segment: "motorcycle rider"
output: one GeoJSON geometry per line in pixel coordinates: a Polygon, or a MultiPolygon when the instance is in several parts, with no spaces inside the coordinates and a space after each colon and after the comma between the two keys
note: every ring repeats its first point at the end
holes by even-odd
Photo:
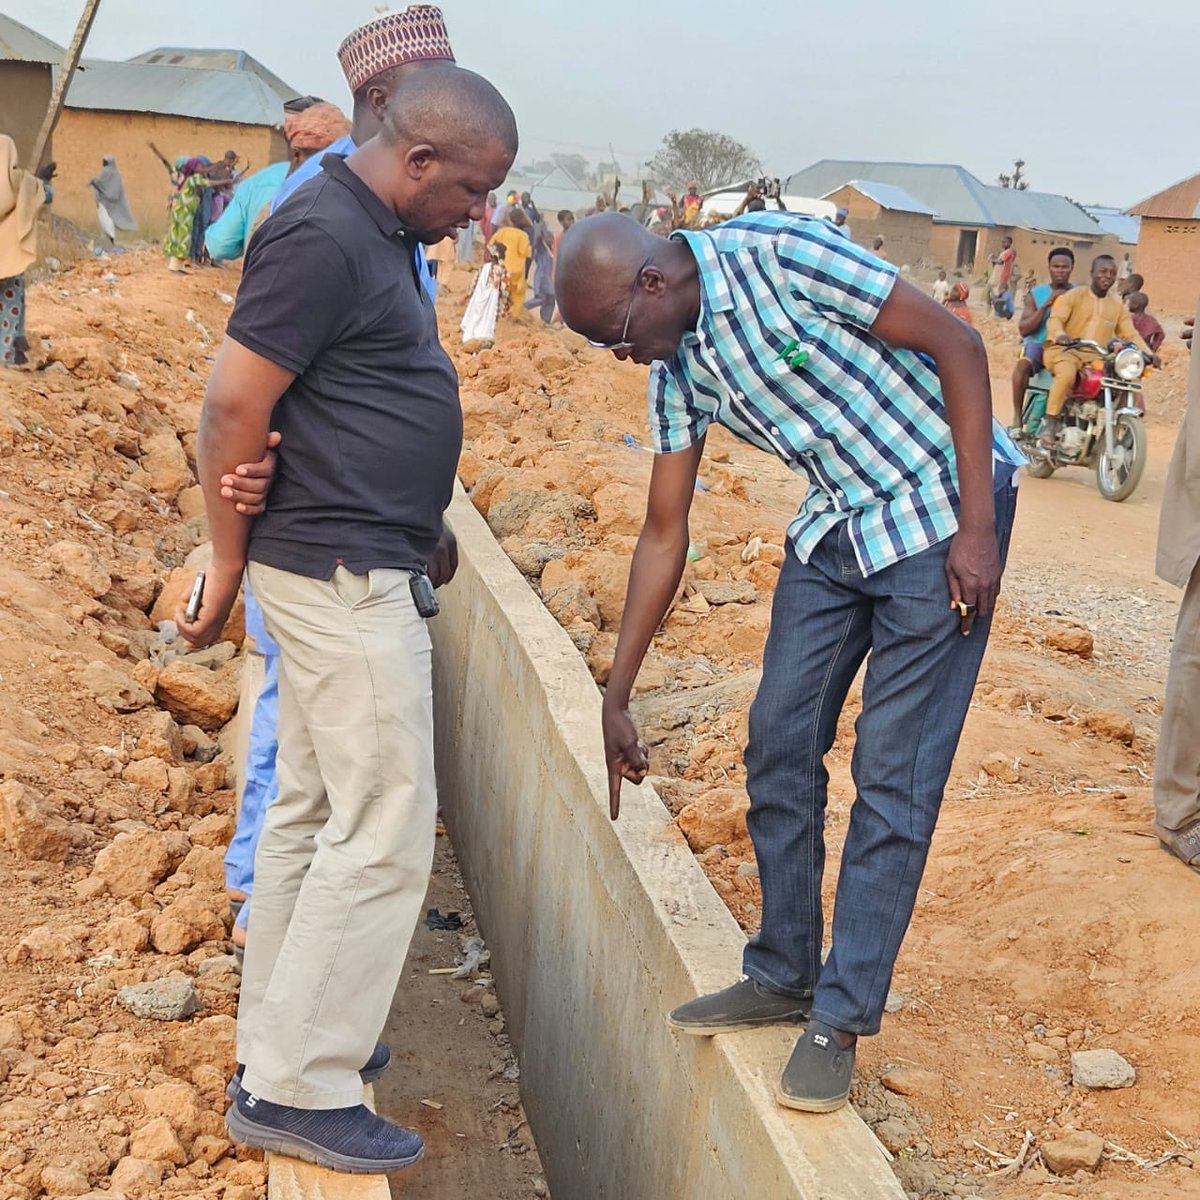
{"type": "Polygon", "coordinates": [[[1059,297],[1053,304],[1047,323],[1047,338],[1044,351],[1045,366],[1053,374],[1053,382],[1048,395],[1046,415],[1036,449],[1044,456],[1052,451],[1061,427],[1061,411],[1081,369],[1097,357],[1094,349],[1073,346],[1074,341],[1087,340],[1106,348],[1115,337],[1133,344],[1152,362],[1157,362],[1133,325],[1129,311],[1117,296],[1110,294],[1116,281],[1117,265],[1112,255],[1099,255],[1092,263],[1089,287],[1072,289],[1059,297]]]}
{"type": "Polygon", "coordinates": [[[1043,354],[1048,319],[1054,302],[1073,287],[1070,278],[1075,262],[1073,250],[1060,246],[1050,251],[1048,261],[1050,281],[1033,287],[1025,296],[1022,311],[1018,319],[1018,329],[1024,341],[1021,354],[1014,367],[1012,379],[1014,412],[1013,428],[1018,429],[1022,426],[1025,393],[1034,374],[1043,369],[1043,354]]]}

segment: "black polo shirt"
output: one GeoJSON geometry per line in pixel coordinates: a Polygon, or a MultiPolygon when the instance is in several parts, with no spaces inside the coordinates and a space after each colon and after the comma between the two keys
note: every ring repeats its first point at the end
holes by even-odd
{"type": "Polygon", "coordinates": [[[226,332],[240,344],[297,375],[277,405],[270,426],[282,433],[278,470],[264,513],[253,521],[249,559],[308,577],[330,579],[339,563],[358,575],[375,568],[423,568],[440,537],[461,447],[462,423],[456,371],[439,343],[435,311],[415,271],[415,243],[392,212],[338,156],[325,156],[323,172],[290,197],[251,239],[237,301],[226,332]]]}

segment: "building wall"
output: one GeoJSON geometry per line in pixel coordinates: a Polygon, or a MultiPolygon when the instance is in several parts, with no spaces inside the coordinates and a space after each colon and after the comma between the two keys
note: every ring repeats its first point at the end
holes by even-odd
{"type": "Polygon", "coordinates": [[[931,256],[936,264],[954,273],[960,236],[963,231],[976,231],[976,255],[971,277],[978,280],[986,276],[990,270],[989,256],[1001,252],[1003,238],[1011,235],[1017,255],[1017,269],[1023,279],[1032,268],[1039,281],[1044,281],[1048,275],[1046,259],[1050,250],[1059,246],[1066,246],[1073,250],[1082,273],[1077,269],[1076,278],[1083,278],[1092,258],[1101,253],[1112,254],[1120,263],[1124,250],[1116,237],[1108,234],[1093,239],[1052,232],[1039,232],[1013,227],[976,227],[947,224],[933,225],[931,241],[931,256]]]}
{"type": "Polygon", "coordinates": [[[152,141],[170,161],[183,154],[219,159],[229,149],[237,151],[244,167],[252,171],[287,157],[281,132],[264,126],[250,126],[155,114],[96,111],[67,108],[55,133],[55,154],[59,168],[55,186],[55,211],[88,230],[97,230],[95,201],[87,182],[101,170],[101,158],[113,155],[123,178],[130,206],[140,228],[133,234],[120,235],[124,241],[157,240],[166,230],[168,201],[171,189],[166,170],[147,144],[152,141]]]}
{"type": "Polygon", "coordinates": [[[889,261],[897,265],[908,264],[913,266],[930,255],[930,237],[933,219],[927,215],[894,211],[884,208],[854,188],[846,186],[826,198],[831,202],[849,210],[848,222],[855,242],[869,250],[876,236],[883,236],[885,253],[889,261]]]}
{"type": "Polygon", "coordinates": [[[0,63],[0,132],[12,137],[16,144],[19,165],[31,170],[39,166],[30,161],[33,145],[48,108],[52,87],[50,66],[43,64],[5,61],[0,63]]]}
{"type": "Polygon", "coordinates": [[[1190,315],[1194,312],[1200,289],[1200,220],[1185,220],[1143,217],[1136,255],[1136,270],[1145,277],[1145,289],[1155,311],[1190,315]]]}

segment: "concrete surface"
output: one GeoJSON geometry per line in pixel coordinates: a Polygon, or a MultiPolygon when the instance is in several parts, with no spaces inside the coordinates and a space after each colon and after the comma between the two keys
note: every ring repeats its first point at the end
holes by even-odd
{"type": "Polygon", "coordinates": [[[744,936],[709,884],[654,790],[627,786],[619,823],[609,822],[599,722],[600,694],[575,648],[495,542],[483,520],[459,490],[448,517],[459,539],[460,569],[454,583],[440,592],[443,614],[433,622],[438,771],[441,800],[481,929],[488,942],[509,1032],[520,1055],[522,1092],[552,1195],[569,1200],[714,1200],[750,1196],[812,1200],[904,1200],[883,1150],[852,1110],[812,1117],[779,1108],[772,1092],[794,1039],[781,1029],[702,1040],[675,1036],[663,1020],[671,1006],[737,978],[744,936]]]}

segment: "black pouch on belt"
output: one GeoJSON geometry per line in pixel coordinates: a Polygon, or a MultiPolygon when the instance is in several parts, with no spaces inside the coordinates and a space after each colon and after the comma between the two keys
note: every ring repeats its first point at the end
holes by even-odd
{"type": "Polygon", "coordinates": [[[428,619],[439,615],[440,607],[431,581],[427,574],[414,572],[410,579],[410,589],[417,612],[423,618],[428,619]]]}

